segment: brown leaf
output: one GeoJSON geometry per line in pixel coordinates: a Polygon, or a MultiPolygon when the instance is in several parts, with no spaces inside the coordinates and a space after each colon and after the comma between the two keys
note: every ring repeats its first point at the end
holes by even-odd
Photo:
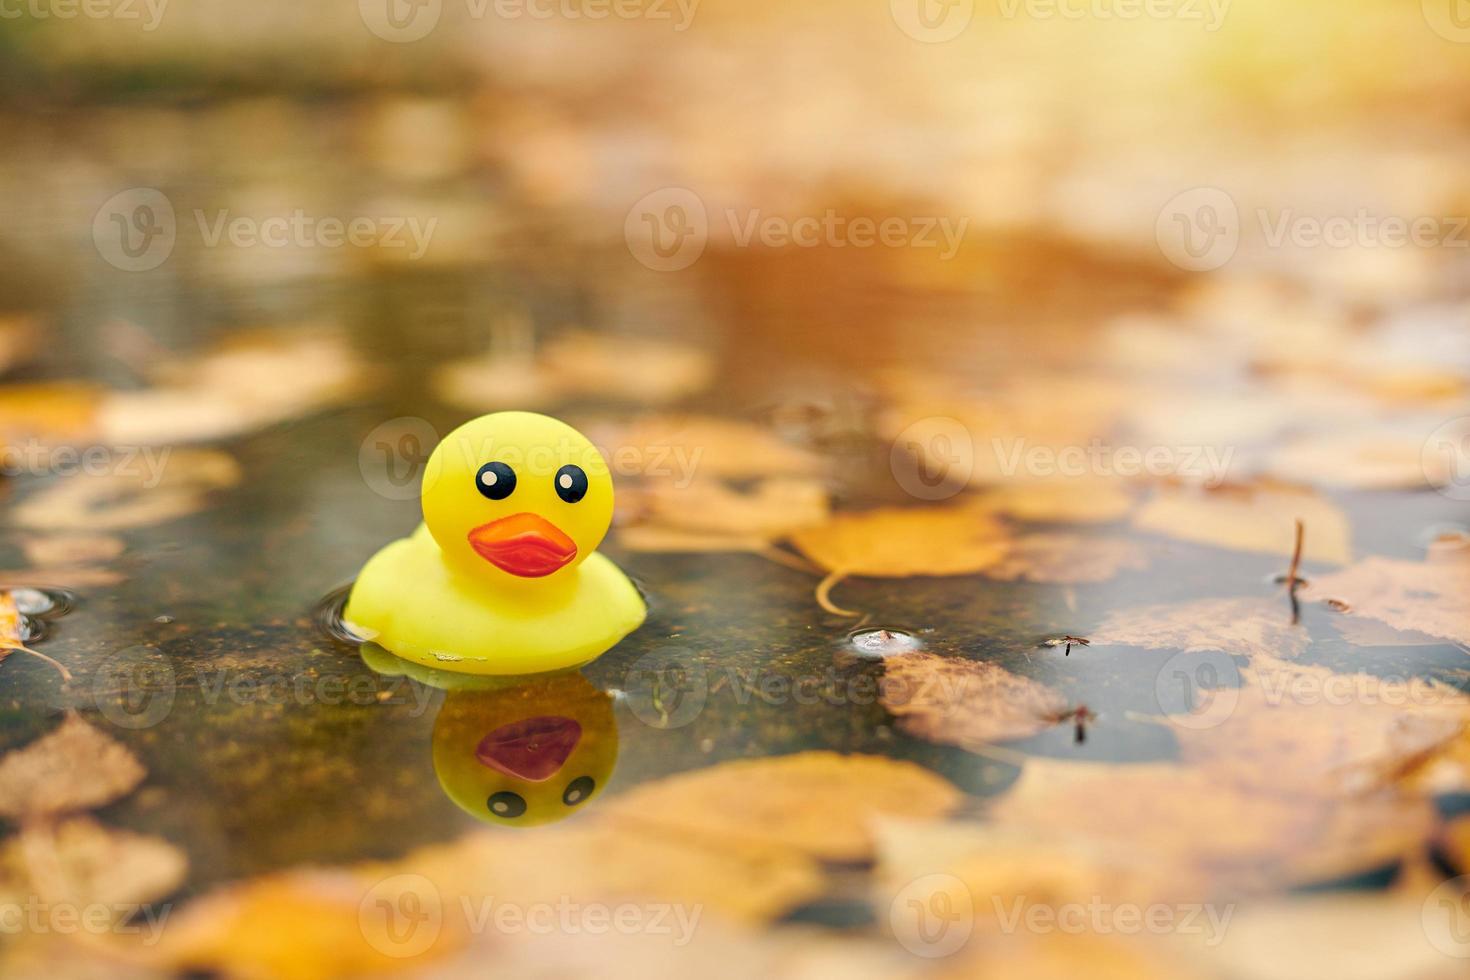
{"type": "Polygon", "coordinates": [[[120,556],[127,546],[121,538],[100,534],[75,534],[25,538],[21,543],[23,552],[30,563],[37,566],[48,567],[82,565],[107,562],[120,556]]]}
{"type": "Polygon", "coordinates": [[[877,757],[814,751],[787,756],[735,761],[647,783],[604,804],[606,817],[661,835],[681,835],[716,846],[735,845],[786,848],[824,860],[857,861],[872,855],[871,823],[879,815],[937,817],[958,807],[962,795],[945,780],[911,763],[877,757]]]}
{"type": "Polygon", "coordinates": [[[536,357],[528,351],[497,352],[443,365],[436,374],[434,385],[445,402],[480,411],[540,406],[575,397],[602,397],[639,404],[662,405],[704,390],[714,373],[711,356],[695,348],[663,340],[595,333],[588,331],[568,331],[547,342],[536,357]]]}
{"type": "Polygon", "coordinates": [[[1122,537],[1098,537],[1053,533],[1024,535],[1014,541],[1004,560],[984,570],[986,577],[1002,581],[1025,581],[1041,583],[1074,584],[1105,582],[1124,570],[1143,570],[1149,566],[1144,549],[1137,543],[1122,537]]]}
{"type": "Polygon", "coordinates": [[[981,497],[998,513],[1022,521],[1048,523],[1086,524],[1112,522],[1125,517],[1133,507],[1136,497],[1123,480],[1095,477],[1087,478],[1028,481],[1009,480],[987,489],[981,497]]]}
{"type": "Polygon", "coordinates": [[[864,512],[838,514],[825,524],[795,532],[789,539],[804,554],[827,570],[852,575],[891,578],[972,574],[992,566],[1005,556],[1010,548],[1004,529],[985,508],[972,503],[930,508],[887,508],[864,512]]]}
{"type": "Polygon", "coordinates": [[[700,415],[652,415],[639,418],[626,425],[590,424],[581,429],[609,458],[616,474],[626,472],[621,460],[631,460],[631,468],[642,475],[682,477],[697,472],[701,478],[728,478],[816,475],[822,469],[819,457],[786,442],[764,428],[745,422],[700,415]],[[662,467],[667,473],[648,472],[662,467]]]}
{"type": "Polygon", "coordinates": [[[1034,680],[1019,676],[992,662],[943,657],[926,653],[912,653],[887,659],[879,698],[884,707],[899,719],[898,727],[908,734],[931,741],[971,748],[995,742],[1028,737],[1054,725],[1068,709],[1068,703],[1058,692],[1034,680]]]}
{"type": "Polygon", "coordinates": [[[146,771],[130,751],[77,716],[71,714],[53,732],[23,748],[8,752],[0,761],[0,814],[13,818],[41,816],[100,807],[129,794],[145,777],[146,771]]]}
{"type": "Polygon", "coordinates": [[[154,446],[221,439],[299,417],[351,398],[365,381],[365,370],[342,334],[329,330],[305,328],[285,330],[263,330],[234,335],[228,343],[200,357],[165,362],[156,371],[161,384],[155,388],[110,393],[100,407],[98,421],[102,441],[115,445],[154,446]]]}
{"type": "Polygon", "coordinates": [[[654,483],[637,491],[638,524],[648,527],[699,534],[774,539],[798,529],[823,523],[830,517],[826,490],[819,482],[808,478],[785,477],[763,480],[747,493],[732,489],[720,481],[709,479],[697,480],[687,486],[654,483]]]}
{"type": "Polygon", "coordinates": [[[1227,485],[1213,489],[1163,488],[1134,515],[1133,526],[1181,540],[1239,551],[1259,552],[1289,556],[1293,553],[1295,520],[1303,520],[1306,530],[1304,557],[1308,560],[1343,564],[1351,558],[1350,529],[1347,519],[1334,504],[1310,492],[1283,486],[1245,486],[1227,485]]]}
{"type": "Polygon", "coordinates": [[[1187,652],[1218,651],[1248,657],[1295,658],[1307,649],[1310,639],[1305,628],[1291,624],[1287,602],[1253,598],[1196,600],[1192,602],[1146,606],[1112,613],[1089,637],[1097,645],[1122,645],[1187,652]]]}
{"type": "Polygon", "coordinates": [[[89,817],[74,817],[53,825],[43,823],[26,827],[0,849],[0,894],[6,902],[23,903],[38,895],[49,903],[100,904],[118,913],[121,907],[156,901],[170,895],[184,883],[188,861],[181,850],[164,840],[106,827],[89,817]]]}
{"type": "Polygon", "coordinates": [[[1370,557],[1339,572],[1312,580],[1306,594],[1315,599],[1337,598],[1347,601],[1352,610],[1341,615],[1365,617],[1383,622],[1396,629],[1422,633],[1470,645],[1470,553],[1462,549],[1437,560],[1415,562],[1379,557],[1370,557]]]}
{"type": "Polygon", "coordinates": [[[210,493],[236,485],[241,477],[240,467],[232,456],[215,450],[179,449],[158,457],[159,471],[153,474],[142,464],[119,468],[104,475],[76,474],[25,499],[12,511],[15,524],[35,530],[111,531],[162,523],[198,512],[207,506],[210,493]]]}

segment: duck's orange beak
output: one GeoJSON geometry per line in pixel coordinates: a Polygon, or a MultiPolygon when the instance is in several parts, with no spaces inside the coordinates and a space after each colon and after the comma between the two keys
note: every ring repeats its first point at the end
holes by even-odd
{"type": "Polygon", "coordinates": [[[476,528],[469,533],[468,540],[472,548],[484,559],[502,570],[518,576],[531,578],[549,575],[572,561],[578,555],[574,541],[553,524],[536,514],[519,513],[476,528]]]}

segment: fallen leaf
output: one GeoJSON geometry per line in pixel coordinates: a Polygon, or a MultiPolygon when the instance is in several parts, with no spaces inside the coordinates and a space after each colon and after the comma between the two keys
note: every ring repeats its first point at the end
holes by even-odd
{"type": "Polygon", "coordinates": [[[1119,520],[1127,515],[1134,506],[1135,498],[1127,483],[1121,480],[1104,478],[1079,478],[1035,481],[1007,481],[987,489],[980,498],[990,505],[996,513],[1022,521],[1033,522],[1080,524],[1105,523],[1119,520]]]}
{"type": "Polygon", "coordinates": [[[101,807],[132,792],[143,780],[147,772],[130,751],[77,716],[69,715],[56,730],[27,746],[0,757],[0,815],[15,818],[42,816],[101,807]]]}
{"type": "Polygon", "coordinates": [[[883,578],[960,575],[978,572],[999,562],[1009,552],[1007,533],[986,508],[972,503],[926,508],[892,508],[838,514],[824,524],[794,532],[789,539],[802,553],[829,571],[883,578]]]}
{"type": "Polygon", "coordinates": [[[1470,594],[1470,557],[1461,549],[1442,558],[1416,562],[1380,557],[1370,557],[1338,572],[1312,580],[1306,589],[1314,599],[1334,598],[1346,601],[1352,610],[1341,615],[1367,617],[1384,623],[1396,629],[1441,637],[1462,644],[1470,644],[1470,604],[1465,600],[1470,594]]]}
{"type": "Polygon", "coordinates": [[[1304,557],[1308,560],[1340,564],[1351,560],[1350,527],[1346,517],[1334,504],[1308,491],[1282,486],[1252,485],[1225,485],[1213,489],[1163,488],[1134,515],[1133,526],[1180,540],[1240,551],[1259,552],[1289,556],[1293,553],[1295,520],[1303,520],[1306,530],[1304,557]]]}
{"type": "Polygon", "coordinates": [[[1198,600],[1184,603],[1152,605],[1113,612],[1089,636],[1095,645],[1119,645],[1186,652],[1220,651],[1239,656],[1289,659],[1301,656],[1311,640],[1305,628],[1292,624],[1286,601],[1254,598],[1198,600]]]}
{"type": "Polygon", "coordinates": [[[164,362],[155,370],[160,384],[154,388],[109,393],[97,411],[101,441],[114,445],[151,446],[214,440],[262,428],[305,415],[352,397],[365,381],[365,370],[343,335],[327,329],[301,328],[236,333],[228,343],[200,357],[164,362]]]}
{"type": "Polygon", "coordinates": [[[65,902],[76,906],[103,905],[116,916],[139,904],[153,902],[167,897],[183,884],[189,863],[181,850],[166,841],[104,826],[89,817],[72,817],[53,825],[44,823],[26,827],[0,847],[0,901],[22,905],[37,896],[52,904],[65,902]]]}
{"type": "Polygon", "coordinates": [[[39,331],[36,317],[23,314],[7,313],[0,316],[0,374],[6,373],[18,365],[30,359],[36,350],[39,331]]]}
{"type": "Polygon", "coordinates": [[[241,477],[240,467],[232,456],[215,450],[178,449],[161,456],[156,474],[143,465],[117,468],[104,475],[75,474],[37,492],[14,508],[13,521],[19,526],[35,530],[60,530],[111,531],[162,523],[192,514],[207,507],[210,493],[237,485],[241,477]]]}
{"type": "Polygon", "coordinates": [[[830,517],[827,492],[821,484],[809,478],[781,477],[762,481],[748,492],[741,492],[712,479],[697,480],[686,486],[654,483],[636,492],[637,523],[669,530],[715,535],[747,536],[770,540],[802,528],[822,524],[830,517]]]}
{"type": "Polygon", "coordinates": [[[231,975],[265,979],[313,980],[432,964],[433,975],[441,976],[441,959],[467,946],[474,935],[497,950],[512,939],[481,920],[512,900],[521,911],[543,904],[551,909],[646,902],[669,906],[672,914],[701,914],[735,924],[764,922],[821,893],[826,879],[811,860],[786,848],[726,840],[714,845],[669,834],[653,834],[599,816],[535,833],[481,831],[447,844],[420,849],[396,861],[361,864],[345,868],[284,872],[225,887],[186,907],[159,944],[159,962],[181,969],[228,969],[231,975]],[[429,924],[417,943],[412,919],[384,919],[399,910],[429,924]]]}
{"type": "MultiPolygon", "coordinates": [[[[1305,977],[1330,977],[1339,980],[1451,980],[1463,976],[1464,966],[1437,948],[1428,930],[1437,927],[1426,918],[1423,897],[1342,892],[1315,896],[1245,902],[1235,911],[1220,941],[1205,944],[1203,936],[1180,952],[1193,951],[1198,960],[1211,962],[1220,976],[1270,980],[1300,980],[1305,977]]],[[[1452,949],[1456,939],[1446,934],[1452,949]]]]}
{"type": "Polygon", "coordinates": [[[118,557],[125,551],[126,545],[122,539],[114,536],[101,534],[72,534],[40,537],[28,537],[22,540],[21,546],[27,560],[34,565],[44,567],[83,565],[108,562],[118,557]]]}
{"type": "Polygon", "coordinates": [[[997,580],[1065,584],[1087,584],[1103,582],[1113,578],[1121,571],[1147,569],[1148,561],[1144,549],[1137,543],[1121,537],[1093,537],[1055,533],[1022,535],[1014,540],[1009,551],[1003,559],[983,572],[986,577],[997,580]]]}
{"type": "Polygon", "coordinates": [[[662,527],[637,525],[618,529],[617,543],[628,551],[672,554],[679,553],[705,554],[738,552],[761,553],[770,548],[770,540],[761,536],[693,532],[662,527]]]}
{"type": "Polygon", "coordinates": [[[494,353],[443,365],[435,374],[434,385],[441,398],[454,405],[484,411],[545,404],[577,397],[601,397],[639,404],[658,405],[669,403],[705,389],[713,376],[713,361],[705,351],[668,341],[580,331],[567,331],[546,343],[535,356],[528,350],[494,353]]]}
{"type": "Polygon", "coordinates": [[[912,763],[878,757],[814,751],[785,756],[735,761],[647,783],[603,804],[606,817],[658,835],[679,835],[714,846],[739,845],[783,848],[828,861],[859,861],[873,855],[872,822],[878,816],[938,817],[953,810],[962,801],[960,792],[940,777],[912,763]]]}
{"type": "Polygon", "coordinates": [[[1068,708],[1067,700],[1050,687],[1011,672],[992,662],[943,657],[927,653],[910,653],[885,660],[885,671],[880,690],[880,703],[898,719],[898,727],[909,735],[935,742],[973,748],[995,742],[1028,737],[1055,725],[1068,708]]]}
{"type": "Polygon", "coordinates": [[[1351,431],[1295,440],[1272,451],[1266,458],[1265,468],[1274,477],[1307,485],[1373,490],[1416,489],[1448,483],[1448,474],[1441,472],[1426,474],[1423,451],[1426,433],[1410,429],[1382,431],[1351,431]]]}
{"type": "Polygon", "coordinates": [[[98,413],[104,397],[102,390],[88,385],[60,382],[0,386],[0,439],[7,445],[18,446],[33,438],[44,444],[75,442],[95,438],[98,425],[98,413]]]}
{"type": "Polygon", "coordinates": [[[697,472],[701,478],[728,478],[806,476],[821,472],[821,459],[803,449],[785,442],[767,429],[745,422],[700,415],[644,416],[625,425],[594,423],[582,426],[582,430],[602,452],[617,475],[687,478],[697,472]]]}

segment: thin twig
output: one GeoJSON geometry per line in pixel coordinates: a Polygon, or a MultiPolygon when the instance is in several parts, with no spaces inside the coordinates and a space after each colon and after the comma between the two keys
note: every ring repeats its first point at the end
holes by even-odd
{"type": "Polygon", "coordinates": [[[65,666],[51,657],[20,644],[15,644],[10,646],[0,647],[0,654],[7,654],[13,652],[21,652],[37,658],[53,666],[61,675],[65,682],[73,681],[73,676],[65,666]]]}
{"type": "Polygon", "coordinates": [[[1295,542],[1293,556],[1287,573],[1286,584],[1292,608],[1292,625],[1298,624],[1300,619],[1300,606],[1297,593],[1301,580],[1298,575],[1304,542],[1304,523],[1299,517],[1295,522],[1295,542]]]}

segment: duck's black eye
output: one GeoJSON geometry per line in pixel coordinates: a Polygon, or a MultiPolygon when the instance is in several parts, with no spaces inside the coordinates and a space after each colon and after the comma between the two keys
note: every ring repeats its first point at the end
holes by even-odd
{"type": "Polygon", "coordinates": [[[557,471],[555,478],[555,486],[557,494],[567,503],[575,503],[584,498],[588,488],[588,480],[586,474],[579,466],[568,464],[557,471]]]}
{"type": "Polygon", "coordinates": [[[583,776],[575,779],[569,784],[564,792],[563,801],[567,806],[575,806],[585,801],[592,793],[595,786],[594,780],[588,776],[583,776]]]}
{"type": "Polygon", "coordinates": [[[482,495],[493,500],[503,500],[514,491],[517,481],[515,471],[508,465],[501,462],[490,462],[481,467],[476,476],[476,487],[482,495]]]}
{"type": "Polygon", "coordinates": [[[527,808],[526,801],[518,794],[508,791],[500,791],[488,797],[488,807],[491,813],[500,817],[513,818],[518,817],[525,813],[527,808]]]}

